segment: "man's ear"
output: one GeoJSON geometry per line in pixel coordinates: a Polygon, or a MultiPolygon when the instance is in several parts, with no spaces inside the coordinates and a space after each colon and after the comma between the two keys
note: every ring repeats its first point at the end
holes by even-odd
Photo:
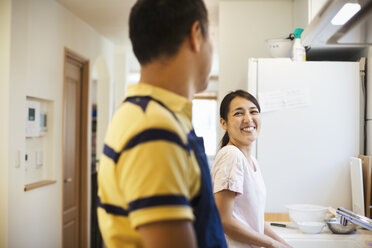
{"type": "Polygon", "coordinates": [[[227,122],[222,118],[220,118],[220,123],[223,129],[226,130],[227,130],[227,122]]]}
{"type": "Polygon", "coordinates": [[[191,48],[193,52],[199,52],[202,44],[204,40],[204,35],[203,37],[202,29],[201,25],[199,21],[195,21],[192,26],[191,28],[190,35],[190,42],[191,48]]]}

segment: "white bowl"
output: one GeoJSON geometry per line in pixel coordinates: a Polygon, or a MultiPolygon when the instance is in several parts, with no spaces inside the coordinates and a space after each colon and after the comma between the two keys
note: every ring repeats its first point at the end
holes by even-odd
{"type": "Polygon", "coordinates": [[[323,206],[307,204],[295,204],[293,205],[287,205],[286,207],[288,208],[289,212],[289,216],[291,220],[292,221],[296,223],[301,222],[322,222],[327,218],[328,208],[323,206]]]}
{"type": "Polygon", "coordinates": [[[316,234],[321,232],[325,225],[325,222],[298,222],[299,229],[304,233],[312,234],[316,234]]]}
{"type": "Polygon", "coordinates": [[[293,43],[292,40],[288,39],[268,39],[270,40],[266,40],[266,45],[271,57],[277,58],[282,57],[291,57],[293,43]]]}

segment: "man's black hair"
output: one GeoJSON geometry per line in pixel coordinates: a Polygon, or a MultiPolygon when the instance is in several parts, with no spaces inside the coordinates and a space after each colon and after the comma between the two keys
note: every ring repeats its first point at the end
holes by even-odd
{"type": "Polygon", "coordinates": [[[201,25],[202,33],[205,38],[208,27],[208,14],[203,0],[138,0],[131,10],[129,21],[129,35],[131,40],[134,53],[141,65],[143,65],[157,58],[167,58],[171,57],[177,53],[181,45],[191,30],[192,24],[197,20],[201,25]]]}

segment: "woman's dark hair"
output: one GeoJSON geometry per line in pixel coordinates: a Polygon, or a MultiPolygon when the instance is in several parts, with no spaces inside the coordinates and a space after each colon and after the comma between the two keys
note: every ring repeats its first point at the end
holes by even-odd
{"type": "Polygon", "coordinates": [[[192,26],[195,21],[199,21],[201,28],[202,34],[205,38],[208,30],[208,15],[206,7],[203,0],[137,0],[131,11],[129,19],[129,34],[134,53],[141,65],[145,65],[155,59],[164,57],[169,58],[176,54],[187,36],[190,32],[192,26]]]}
{"type": "MultiPolygon", "coordinates": [[[[220,108],[220,117],[226,121],[228,121],[227,118],[231,101],[235,98],[238,97],[244,98],[250,101],[254,104],[255,104],[259,112],[261,111],[260,106],[257,100],[254,96],[247,92],[243,90],[237,90],[232,92],[231,92],[224,97],[221,103],[220,108]]],[[[220,142],[221,146],[219,147],[221,148],[227,145],[229,141],[229,136],[227,131],[226,131],[220,142]]]]}

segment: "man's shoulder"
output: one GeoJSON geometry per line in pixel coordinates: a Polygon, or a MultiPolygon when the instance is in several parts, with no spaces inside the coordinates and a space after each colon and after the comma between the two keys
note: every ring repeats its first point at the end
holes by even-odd
{"type": "Polygon", "coordinates": [[[123,102],[121,106],[116,110],[113,117],[112,122],[117,122],[121,123],[126,126],[131,125],[137,125],[142,122],[147,121],[146,123],[153,123],[160,122],[169,123],[169,121],[175,119],[172,113],[166,108],[159,103],[155,101],[150,100],[150,101],[142,105],[134,102],[128,101],[123,102]]]}
{"type": "Polygon", "coordinates": [[[167,109],[154,101],[150,101],[145,108],[130,102],[124,102],[116,111],[111,121],[106,138],[106,142],[113,142],[119,145],[118,143],[123,144],[127,142],[133,137],[146,130],[153,129],[162,129],[174,133],[179,136],[185,136],[179,124],[172,113],[167,109]]]}
{"type": "Polygon", "coordinates": [[[122,108],[122,113],[119,115],[126,116],[130,116],[132,121],[126,122],[126,125],[132,125],[144,128],[151,128],[158,127],[156,128],[174,129],[178,124],[174,114],[168,109],[160,103],[151,99],[144,108],[144,106],[137,105],[130,102],[125,102],[122,108]]]}

